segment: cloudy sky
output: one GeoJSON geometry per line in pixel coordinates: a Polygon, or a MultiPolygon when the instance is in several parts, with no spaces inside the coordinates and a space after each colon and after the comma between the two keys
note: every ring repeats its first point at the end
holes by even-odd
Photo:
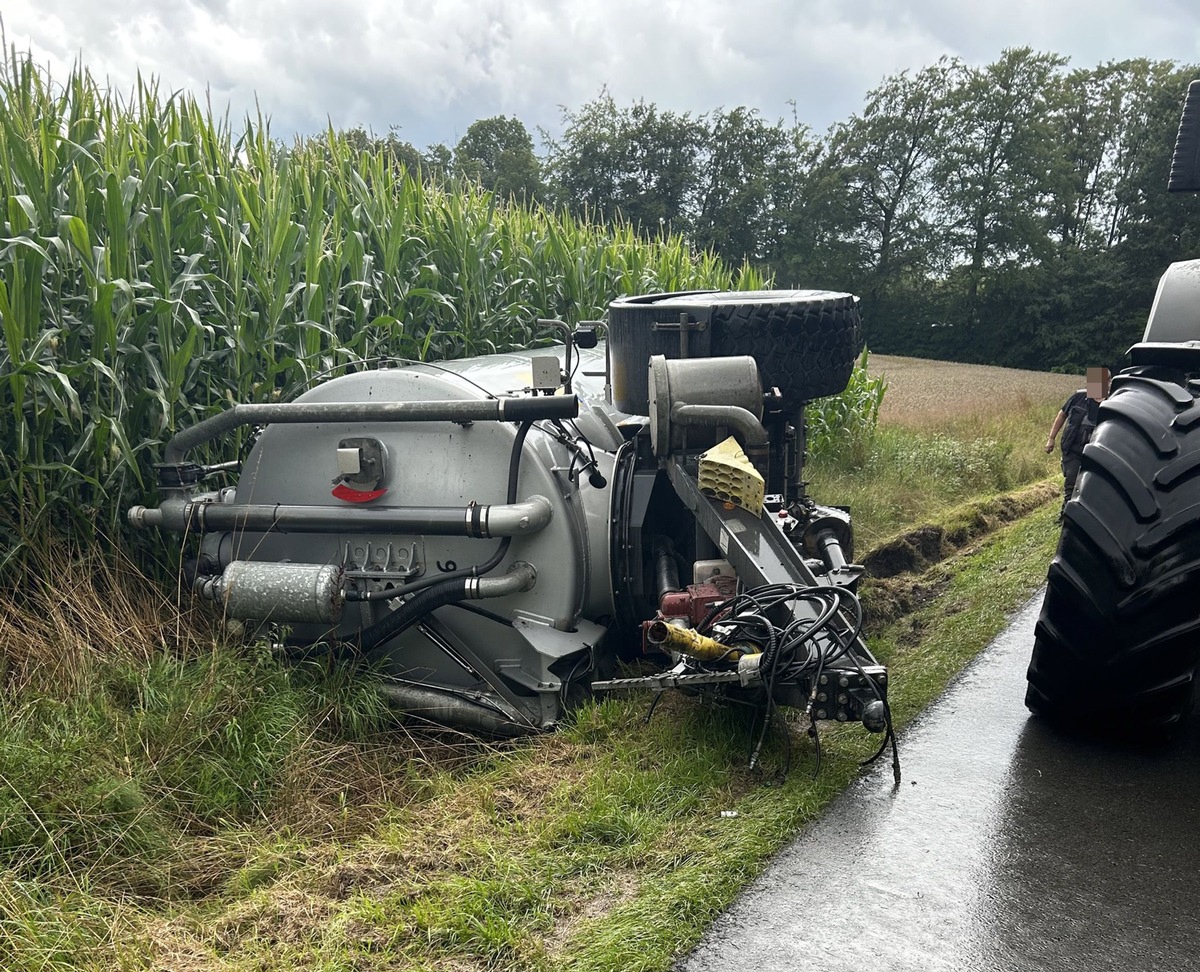
{"type": "Polygon", "coordinates": [[[1200,64],[1200,2],[1190,0],[679,0],[102,0],[0,0],[0,14],[8,42],[62,76],[77,57],[117,89],[128,90],[138,71],[158,76],[166,88],[191,90],[240,117],[258,102],[279,137],[320,131],[330,118],[337,128],[363,125],[383,135],[394,125],[419,148],[439,140],[453,145],[473,120],[499,114],[516,115],[536,134],[536,126],[558,130],[563,106],[577,108],[607,87],[621,105],[639,97],[682,112],[743,105],[756,107],[770,120],[790,115],[793,101],[799,118],[819,131],[860,108],[864,93],[894,71],[925,66],[945,54],[983,65],[1007,47],[1026,45],[1063,54],[1078,68],[1135,56],[1200,64]]]}

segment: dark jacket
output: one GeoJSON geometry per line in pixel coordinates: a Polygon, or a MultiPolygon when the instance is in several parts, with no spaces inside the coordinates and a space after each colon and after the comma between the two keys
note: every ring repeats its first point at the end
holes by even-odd
{"type": "Polygon", "coordinates": [[[1096,424],[1100,402],[1088,397],[1086,390],[1081,389],[1072,394],[1061,409],[1066,417],[1061,442],[1063,456],[1081,455],[1085,446],[1089,440],[1096,424]]]}

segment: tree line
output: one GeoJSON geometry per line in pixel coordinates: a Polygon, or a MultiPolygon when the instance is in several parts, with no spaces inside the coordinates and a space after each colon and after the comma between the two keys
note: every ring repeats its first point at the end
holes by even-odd
{"type": "Polygon", "coordinates": [[[737,264],[745,259],[773,274],[778,286],[853,291],[861,296],[868,342],[875,351],[1036,368],[1079,369],[1090,363],[1117,363],[1127,346],[1140,337],[1158,278],[1169,262],[1200,256],[1200,200],[1166,194],[1165,185],[1183,94],[1200,67],[1139,58],[1075,70],[1059,55],[1018,47],[983,67],[945,58],[918,71],[893,73],[867,94],[860,110],[821,135],[794,117],[771,121],[747,106],[681,114],[642,100],[621,106],[607,91],[577,109],[563,109],[561,135],[541,133],[541,153],[521,120],[502,116],[475,121],[456,145],[417,149],[393,131],[381,139],[360,129],[347,134],[364,148],[386,148],[395,160],[431,179],[467,178],[500,195],[605,220],[622,218],[648,237],[673,231],[737,264]]]}

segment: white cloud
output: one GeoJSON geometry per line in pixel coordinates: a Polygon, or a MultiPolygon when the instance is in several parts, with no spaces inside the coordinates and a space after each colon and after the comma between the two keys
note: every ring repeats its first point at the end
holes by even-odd
{"type": "Polygon", "coordinates": [[[1026,45],[1067,55],[1076,67],[1132,56],[1200,62],[1200,8],[1182,0],[1157,5],[1151,14],[1136,0],[1012,0],[967,4],[959,0],[858,0],[742,0],[659,0],[362,0],[352,3],[311,0],[181,0],[157,4],[144,0],[5,0],[3,16],[8,39],[63,75],[76,56],[119,89],[129,90],[138,71],[159,76],[163,89],[211,90],[215,102],[229,101],[235,118],[259,105],[273,118],[276,135],[320,130],[328,116],[338,128],[362,124],[384,133],[394,123],[413,142],[455,141],[475,119],[503,113],[519,116],[528,126],[558,127],[560,106],[577,107],[607,86],[621,104],[639,97],[677,111],[751,105],[771,118],[787,114],[793,98],[800,118],[819,130],[859,108],[864,92],[898,69],[923,67],[946,53],[984,64],[1006,47],[1026,45]]]}

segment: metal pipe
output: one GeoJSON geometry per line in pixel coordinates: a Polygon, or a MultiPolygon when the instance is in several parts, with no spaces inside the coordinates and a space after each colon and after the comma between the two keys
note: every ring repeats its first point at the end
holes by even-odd
{"type": "Polygon", "coordinates": [[[748,454],[751,447],[765,447],[769,445],[769,436],[759,419],[750,411],[739,406],[727,405],[693,405],[682,402],[673,403],[670,413],[671,422],[679,425],[709,427],[726,426],[739,433],[748,454]]]}
{"type": "Polygon", "coordinates": [[[848,564],[843,551],[841,543],[834,531],[829,528],[819,533],[817,539],[818,545],[831,573],[838,573],[845,570],[848,564]]]}
{"type": "Polygon", "coordinates": [[[708,427],[726,426],[738,433],[747,457],[763,477],[764,481],[769,481],[770,463],[770,437],[760,421],[752,412],[742,407],[731,405],[695,405],[679,402],[673,405],[670,412],[671,421],[680,425],[708,427]]]}
{"type": "Polygon", "coordinates": [[[420,591],[398,608],[359,633],[360,651],[369,653],[396,637],[440,607],[462,600],[501,597],[531,589],[536,580],[536,569],[528,563],[516,562],[508,574],[494,578],[477,577],[457,578],[450,577],[420,591]]]}
{"type": "Polygon", "coordinates": [[[478,421],[532,421],[578,417],[578,398],[569,394],[560,396],[397,402],[310,402],[239,404],[179,432],[167,443],[164,453],[164,465],[181,464],[187,452],[201,444],[239,427],[258,424],[279,423],[296,424],[327,423],[449,421],[458,423],[478,421]]]}
{"type": "Polygon", "coordinates": [[[711,661],[740,657],[740,652],[692,629],[656,620],[647,629],[646,640],[653,645],[670,649],[697,659],[711,661]]]}
{"type": "Polygon", "coordinates": [[[531,564],[517,561],[506,574],[496,577],[475,577],[466,579],[466,599],[480,599],[497,598],[533,589],[536,583],[537,571],[531,564]]]}
{"type": "Polygon", "coordinates": [[[609,329],[607,323],[603,322],[597,322],[597,327],[603,328],[605,339],[605,372],[604,399],[610,406],[613,402],[611,377],[612,373],[611,366],[611,346],[609,338],[609,329]]]}
{"type": "Polygon", "coordinates": [[[564,335],[565,357],[564,363],[565,369],[565,378],[563,384],[564,392],[569,396],[572,392],[571,386],[572,364],[573,334],[570,327],[565,322],[555,319],[537,319],[537,325],[541,327],[553,327],[560,330],[564,335]]]}
{"type": "Polygon", "coordinates": [[[553,505],[547,497],[536,494],[523,501],[510,504],[475,504],[464,507],[387,507],[377,508],[254,504],[233,504],[166,501],[157,508],[134,506],[128,512],[129,523],[137,528],[160,527],[178,532],[212,532],[231,531],[335,534],[346,533],[409,533],[480,538],[520,536],[539,532],[549,524],[553,515],[553,505]]]}

